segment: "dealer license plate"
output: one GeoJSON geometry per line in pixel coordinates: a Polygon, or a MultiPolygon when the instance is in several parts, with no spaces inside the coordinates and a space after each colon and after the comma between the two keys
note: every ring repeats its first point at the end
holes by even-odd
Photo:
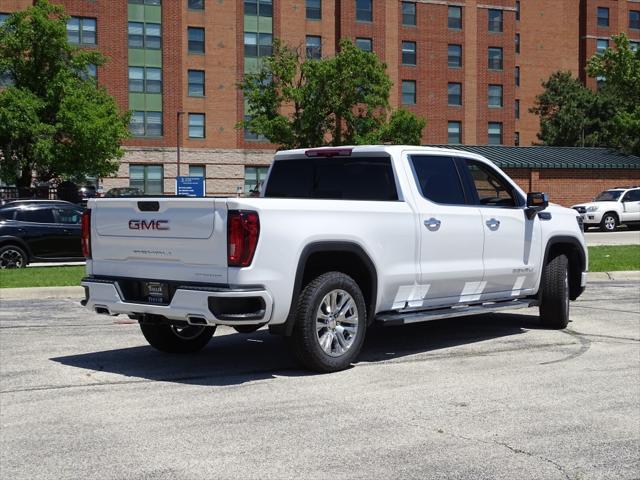
{"type": "Polygon", "coordinates": [[[144,295],[147,299],[148,303],[159,304],[163,304],[167,303],[168,297],[168,288],[167,284],[162,283],[158,282],[145,282],[143,285],[144,291],[144,295]]]}

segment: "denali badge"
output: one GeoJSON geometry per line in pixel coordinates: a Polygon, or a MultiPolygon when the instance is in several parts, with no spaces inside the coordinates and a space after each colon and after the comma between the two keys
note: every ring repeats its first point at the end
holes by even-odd
{"type": "Polygon", "coordinates": [[[129,220],[128,227],[133,230],[169,230],[168,220],[137,220],[133,219],[129,220]]]}

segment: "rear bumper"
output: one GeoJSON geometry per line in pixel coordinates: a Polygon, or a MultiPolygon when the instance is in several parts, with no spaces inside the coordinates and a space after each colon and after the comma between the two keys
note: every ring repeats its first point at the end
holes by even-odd
{"type": "Polygon", "coordinates": [[[194,285],[181,285],[177,287],[168,305],[159,305],[127,301],[116,280],[89,277],[82,280],[81,284],[85,289],[85,298],[81,304],[98,313],[112,315],[125,314],[134,316],[155,315],[195,325],[241,325],[264,324],[269,322],[273,309],[273,300],[271,294],[264,288],[222,288],[218,286],[194,285]],[[244,304],[251,306],[250,311],[243,311],[237,307],[244,304]],[[223,313],[219,309],[226,303],[232,309],[223,313]]]}

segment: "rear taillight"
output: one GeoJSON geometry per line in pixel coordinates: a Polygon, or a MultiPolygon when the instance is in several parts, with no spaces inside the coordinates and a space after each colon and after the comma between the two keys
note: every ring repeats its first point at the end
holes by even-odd
{"type": "Polygon", "coordinates": [[[87,259],[91,259],[91,209],[87,209],[82,213],[81,228],[81,243],[83,256],[87,259]]]}
{"type": "Polygon", "coordinates": [[[228,266],[241,267],[246,267],[251,264],[257,245],[260,231],[259,218],[257,212],[249,211],[233,211],[228,211],[228,222],[227,226],[228,240],[228,266]]]}

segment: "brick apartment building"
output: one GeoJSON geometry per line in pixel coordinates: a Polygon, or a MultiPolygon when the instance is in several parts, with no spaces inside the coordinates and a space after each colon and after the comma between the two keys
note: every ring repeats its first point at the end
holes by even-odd
{"type": "MultiPolygon", "coordinates": [[[[595,89],[595,79],[587,79],[583,69],[588,58],[611,43],[611,35],[625,31],[637,47],[640,40],[640,0],[420,0],[414,1],[380,0],[52,0],[64,5],[71,18],[68,25],[69,41],[85,48],[98,48],[110,61],[95,72],[99,83],[105,86],[123,109],[132,110],[131,138],[126,142],[127,152],[116,177],[103,179],[104,187],[135,185],[150,193],[173,193],[177,166],[177,144],[181,147],[180,175],[205,176],[207,194],[234,194],[240,189],[249,190],[265,175],[274,147],[256,136],[235,128],[244,115],[244,101],[235,85],[245,72],[255,71],[261,58],[270,54],[272,38],[279,38],[291,46],[302,47],[313,57],[333,55],[341,38],[350,38],[361,48],[374,51],[387,65],[394,88],[391,94],[392,106],[403,106],[428,119],[422,141],[429,144],[504,145],[532,145],[538,131],[538,118],[528,112],[543,80],[556,70],[569,70],[595,89]]],[[[0,21],[11,12],[29,7],[33,0],[0,0],[0,21]]],[[[638,178],[638,171],[629,171],[629,178],[638,178]]]]}

